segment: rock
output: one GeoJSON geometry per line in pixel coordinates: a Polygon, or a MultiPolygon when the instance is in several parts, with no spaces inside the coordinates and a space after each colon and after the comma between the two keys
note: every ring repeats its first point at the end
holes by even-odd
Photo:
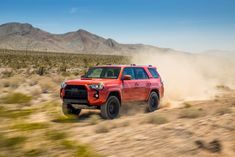
{"type": "Polygon", "coordinates": [[[216,153],[217,152],[221,152],[222,148],[222,146],[220,142],[221,141],[215,140],[212,141],[208,144],[207,149],[211,152],[216,153]]]}

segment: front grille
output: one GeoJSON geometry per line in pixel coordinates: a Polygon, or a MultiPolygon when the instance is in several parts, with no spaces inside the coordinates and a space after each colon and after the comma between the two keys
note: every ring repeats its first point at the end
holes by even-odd
{"type": "Polygon", "coordinates": [[[65,92],[64,99],[78,99],[82,100],[80,99],[85,100],[83,99],[87,100],[87,91],[85,86],[79,85],[67,85],[65,88],[65,92]]]}

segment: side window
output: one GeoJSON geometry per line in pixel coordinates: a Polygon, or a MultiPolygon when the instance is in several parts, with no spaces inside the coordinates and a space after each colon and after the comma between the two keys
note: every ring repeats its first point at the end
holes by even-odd
{"type": "Polygon", "coordinates": [[[135,73],[136,79],[148,79],[148,76],[143,68],[135,68],[135,73]]]}
{"type": "Polygon", "coordinates": [[[133,78],[131,79],[135,79],[135,76],[134,69],[130,67],[126,67],[128,68],[124,68],[123,73],[122,77],[123,76],[125,75],[129,75],[133,78]]]}
{"type": "Polygon", "coordinates": [[[149,71],[154,78],[159,78],[159,74],[157,72],[155,68],[148,68],[149,71]]]}

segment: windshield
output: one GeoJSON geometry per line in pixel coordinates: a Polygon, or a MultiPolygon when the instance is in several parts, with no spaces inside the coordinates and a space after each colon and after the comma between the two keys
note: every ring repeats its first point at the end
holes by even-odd
{"type": "Polygon", "coordinates": [[[89,69],[85,76],[85,78],[102,78],[113,79],[117,79],[119,75],[120,71],[121,68],[119,67],[93,67],[89,69]]]}

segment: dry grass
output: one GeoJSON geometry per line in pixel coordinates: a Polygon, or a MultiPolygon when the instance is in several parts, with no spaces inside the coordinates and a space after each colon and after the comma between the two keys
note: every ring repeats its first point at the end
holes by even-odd
{"type": "Polygon", "coordinates": [[[32,97],[37,98],[41,95],[42,91],[40,88],[35,88],[30,92],[31,96],[34,96],[32,97]]]}
{"type": "Polygon", "coordinates": [[[185,108],[187,109],[183,109],[180,113],[180,118],[197,118],[203,115],[202,111],[200,109],[194,108],[185,108]]]}
{"type": "Polygon", "coordinates": [[[50,130],[48,131],[47,131],[45,135],[49,140],[54,140],[52,141],[56,140],[60,140],[65,139],[69,136],[64,132],[62,132],[55,130],[50,130]]]}
{"type": "Polygon", "coordinates": [[[39,148],[37,149],[33,149],[27,150],[24,154],[24,156],[29,157],[35,157],[42,156],[45,152],[46,154],[46,150],[39,148]]]}
{"type": "Polygon", "coordinates": [[[121,123],[117,126],[122,127],[126,127],[130,125],[130,122],[129,121],[125,121],[121,123]]]}
{"type": "Polygon", "coordinates": [[[53,82],[52,81],[50,78],[43,78],[45,79],[41,79],[38,83],[41,88],[43,94],[44,93],[48,93],[56,91],[58,85],[53,82]]]}
{"type": "Polygon", "coordinates": [[[224,107],[220,107],[222,108],[218,108],[215,113],[217,115],[221,115],[228,114],[232,113],[232,110],[230,108],[224,107]]]}
{"type": "Polygon", "coordinates": [[[15,119],[19,118],[23,118],[28,116],[35,112],[33,109],[28,109],[20,110],[22,109],[13,110],[9,110],[3,107],[0,107],[0,117],[3,118],[15,119]]]}
{"type": "Polygon", "coordinates": [[[32,99],[32,97],[22,93],[10,93],[5,96],[1,98],[1,103],[10,104],[22,104],[29,103],[32,99]]]}
{"type": "Polygon", "coordinates": [[[231,88],[225,85],[217,85],[216,88],[222,90],[231,90],[231,88]]]}
{"type": "Polygon", "coordinates": [[[106,126],[104,123],[100,123],[102,124],[97,125],[95,129],[95,132],[98,133],[105,133],[109,132],[109,129],[106,123],[106,126]]]}
{"type": "Polygon", "coordinates": [[[22,145],[26,140],[27,138],[25,136],[21,136],[9,137],[1,136],[0,144],[0,148],[7,148],[12,149],[14,147],[22,145]]]}
{"type": "MultiPolygon", "coordinates": [[[[90,147],[72,140],[72,137],[65,130],[61,131],[65,127],[64,123],[81,123],[78,119],[62,117],[61,108],[61,103],[58,96],[60,84],[62,81],[79,77],[79,75],[84,74],[85,68],[99,64],[125,64],[129,63],[129,58],[122,56],[113,56],[105,55],[101,56],[91,55],[56,53],[33,52],[15,51],[7,50],[2,53],[0,49],[0,67],[2,68],[0,74],[0,89],[1,87],[0,102],[0,115],[1,120],[0,124],[2,132],[0,136],[0,156],[33,156],[56,156],[68,156],[91,157],[95,157],[100,156],[90,147]],[[6,136],[2,134],[6,132],[6,136]],[[58,128],[59,125],[63,128],[58,128]]],[[[99,124],[101,117],[93,115],[88,121],[91,125],[98,124],[95,131],[101,133],[109,132],[110,128],[103,124],[99,124]]],[[[70,124],[74,126],[78,124],[70,124]]]]}
{"type": "Polygon", "coordinates": [[[192,105],[190,103],[186,102],[183,103],[185,109],[186,108],[190,108],[192,105]]]}
{"type": "Polygon", "coordinates": [[[101,120],[101,119],[99,115],[92,115],[89,119],[89,123],[90,125],[94,125],[98,124],[101,120]]]}
{"type": "Polygon", "coordinates": [[[47,123],[18,123],[20,124],[16,124],[11,127],[12,129],[16,129],[20,131],[29,131],[43,129],[49,128],[50,125],[47,123]]]}
{"type": "Polygon", "coordinates": [[[147,116],[144,120],[145,123],[156,124],[157,125],[164,124],[169,122],[167,118],[161,115],[155,114],[151,114],[147,116]]]}

